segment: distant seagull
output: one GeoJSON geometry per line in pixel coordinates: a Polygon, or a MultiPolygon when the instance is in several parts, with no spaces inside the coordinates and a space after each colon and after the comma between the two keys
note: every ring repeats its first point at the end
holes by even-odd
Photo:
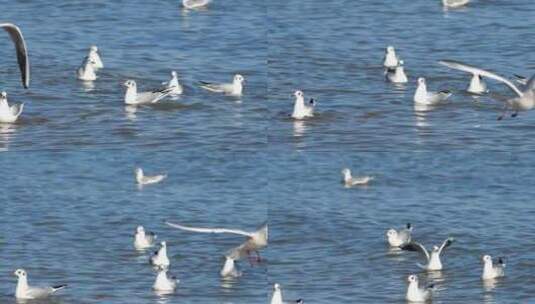
{"type": "Polygon", "coordinates": [[[26,45],[22,33],[19,28],[15,25],[10,23],[0,23],[0,27],[7,31],[10,37],[15,45],[18,63],[21,74],[22,81],[24,88],[28,88],[30,84],[30,67],[28,53],[26,45]]]}
{"type": "Polygon", "coordinates": [[[350,187],[354,186],[365,185],[369,183],[370,181],[374,180],[374,176],[365,176],[353,177],[349,168],[344,168],[341,172],[343,176],[343,180],[342,181],[346,187],[350,187]]]}
{"type": "Polygon", "coordinates": [[[236,74],[233,79],[233,83],[228,83],[218,84],[206,82],[201,81],[201,88],[205,89],[209,91],[219,93],[223,93],[227,95],[238,96],[242,96],[243,87],[243,83],[245,80],[243,76],[239,74],[236,74]]]}
{"type": "Polygon", "coordinates": [[[158,236],[152,232],[146,232],[143,226],[138,226],[136,230],[135,236],[134,239],[134,247],[139,250],[145,249],[154,246],[155,240],[158,236]]]}
{"type": "Polygon", "coordinates": [[[314,111],[315,103],[314,99],[310,99],[310,101],[306,105],[304,99],[304,94],[302,91],[298,90],[294,92],[295,99],[293,111],[291,117],[299,120],[312,117],[314,116],[314,111]]]}
{"type": "Polygon", "coordinates": [[[385,68],[390,69],[395,69],[398,65],[399,67],[399,59],[393,46],[388,46],[385,51],[385,54],[383,64],[385,68]]]}
{"type": "Polygon", "coordinates": [[[427,302],[431,300],[433,291],[434,285],[430,285],[424,288],[419,287],[418,279],[417,275],[409,275],[407,280],[409,284],[407,290],[406,296],[406,300],[410,302],[427,302]]]}
{"type": "Polygon", "coordinates": [[[77,71],[77,79],[84,81],[95,81],[97,78],[95,67],[95,61],[89,57],[85,57],[84,61],[77,71]]]}
{"type": "Polygon", "coordinates": [[[182,0],[182,6],[183,4],[184,8],[191,9],[196,9],[205,7],[213,1],[211,0],[182,0]]]}
{"type": "Polygon", "coordinates": [[[480,94],[487,93],[488,91],[486,83],[483,80],[481,75],[477,74],[473,74],[468,89],[467,87],[467,92],[475,94],[480,94]]]}
{"type": "Polygon", "coordinates": [[[485,280],[490,280],[505,276],[505,267],[506,265],[502,258],[498,258],[496,265],[493,265],[493,263],[492,259],[490,255],[484,255],[482,258],[484,264],[483,268],[482,279],[485,280]]]}
{"type": "Polygon", "coordinates": [[[136,174],[136,181],[138,185],[145,185],[158,183],[165,179],[167,176],[167,174],[156,175],[152,176],[146,176],[141,168],[136,168],[135,172],[136,174]]]}
{"type": "Polygon", "coordinates": [[[386,234],[387,240],[390,246],[393,247],[401,247],[406,245],[410,243],[411,241],[411,234],[413,229],[412,224],[408,223],[405,228],[398,230],[392,228],[388,230],[387,230],[386,234]]]}
{"type": "Polygon", "coordinates": [[[166,224],[172,227],[183,230],[187,231],[205,233],[226,233],[242,235],[247,237],[246,241],[241,245],[234,251],[237,256],[232,258],[239,259],[242,252],[249,256],[251,252],[255,252],[258,260],[260,260],[259,250],[267,246],[268,244],[268,224],[264,223],[255,231],[250,232],[242,230],[235,229],[215,228],[202,228],[190,227],[172,223],[166,221],[166,224]]]}
{"type": "Polygon", "coordinates": [[[183,88],[180,84],[178,80],[178,76],[176,71],[172,71],[171,74],[171,78],[168,82],[164,82],[165,88],[169,89],[170,91],[170,95],[176,96],[177,95],[181,95],[183,92],[183,88]]]}
{"type": "Polygon", "coordinates": [[[471,1],[469,0],[442,0],[442,3],[444,7],[449,8],[456,8],[461,7],[466,5],[471,1]]]}
{"type": "Polygon", "coordinates": [[[425,78],[421,77],[418,80],[418,84],[417,88],[415,92],[414,99],[415,104],[424,105],[435,105],[447,99],[451,96],[450,92],[445,90],[438,92],[429,92],[427,89],[426,82],[425,78]]]}
{"type": "Polygon", "coordinates": [[[283,301],[282,292],[280,285],[277,283],[275,283],[273,287],[273,291],[270,304],[288,304],[293,303],[302,304],[305,302],[301,299],[300,299],[293,301],[283,301]]]}
{"type": "Polygon", "coordinates": [[[23,111],[24,105],[23,103],[16,105],[9,106],[7,99],[7,93],[3,90],[0,94],[0,123],[12,123],[16,122],[16,121],[23,111]]]}
{"type": "Polygon", "coordinates": [[[53,294],[59,290],[64,288],[68,285],[59,285],[48,287],[33,287],[28,284],[28,280],[26,271],[22,269],[17,269],[14,273],[18,278],[18,282],[16,288],[16,293],[15,295],[17,299],[29,300],[34,299],[40,299],[45,298],[53,294]]]}
{"type": "Polygon", "coordinates": [[[518,111],[525,111],[533,109],[535,105],[535,74],[528,82],[522,91],[509,80],[492,72],[485,70],[466,64],[457,61],[449,60],[441,60],[439,63],[450,68],[455,69],[474,74],[478,74],[484,77],[487,77],[501,82],[508,86],[517,96],[517,97],[506,100],[503,112],[498,118],[499,121],[503,118],[509,109],[513,110],[512,118],[518,116],[518,111]]]}
{"type": "Polygon", "coordinates": [[[162,268],[166,268],[170,265],[170,261],[167,255],[167,248],[166,243],[167,242],[163,241],[160,244],[160,248],[152,255],[150,259],[150,263],[154,266],[160,267],[162,268]]]}
{"type": "Polygon", "coordinates": [[[443,266],[441,262],[440,256],[443,250],[448,247],[453,243],[454,240],[451,236],[444,241],[440,247],[434,245],[430,254],[423,245],[417,242],[411,242],[408,244],[401,247],[401,249],[411,251],[415,251],[419,252],[425,256],[427,263],[426,265],[417,264],[419,267],[428,271],[438,271],[443,269],[443,266]]]}
{"type": "Polygon", "coordinates": [[[95,45],[94,45],[90,47],[89,52],[87,58],[90,59],[96,71],[97,70],[102,69],[104,66],[98,51],[98,47],[95,45]]]}
{"type": "Polygon", "coordinates": [[[235,259],[233,257],[229,256],[225,256],[225,262],[222,269],[220,271],[220,276],[223,277],[232,277],[237,278],[235,277],[240,277],[242,274],[237,268],[235,259]]]}
{"type": "Polygon", "coordinates": [[[168,271],[167,268],[159,268],[155,281],[153,285],[153,289],[156,291],[165,292],[172,292],[175,290],[177,285],[180,281],[174,276],[169,277],[167,274],[168,271]]]}
{"type": "Polygon", "coordinates": [[[171,93],[171,90],[167,88],[163,88],[155,90],[148,92],[137,92],[137,83],[133,80],[128,80],[123,84],[127,88],[124,99],[125,104],[132,105],[148,104],[155,103],[159,101],[167,96],[171,93]]]}
{"type": "Polygon", "coordinates": [[[397,66],[393,69],[388,69],[387,72],[386,76],[387,80],[388,80],[393,83],[407,83],[408,81],[406,74],[405,75],[403,64],[404,64],[403,60],[399,60],[399,65],[397,66]]]}

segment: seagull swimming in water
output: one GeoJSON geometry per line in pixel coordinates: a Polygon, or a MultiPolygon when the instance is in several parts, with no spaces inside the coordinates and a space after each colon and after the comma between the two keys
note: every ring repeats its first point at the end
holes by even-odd
{"type": "Polygon", "coordinates": [[[98,47],[96,45],[92,45],[94,46],[91,46],[88,53],[87,58],[91,60],[92,64],[96,71],[97,70],[102,69],[104,66],[98,51],[98,47]]]}
{"type": "Polygon", "coordinates": [[[411,241],[411,234],[413,229],[412,224],[408,223],[405,228],[398,230],[392,228],[388,230],[387,230],[386,234],[387,240],[390,246],[392,247],[396,247],[400,248],[410,243],[411,241]]]}
{"type": "Polygon", "coordinates": [[[150,263],[155,266],[163,268],[167,268],[170,264],[170,261],[167,255],[167,248],[166,243],[167,242],[163,241],[160,244],[160,248],[152,255],[150,259],[150,263]]]}
{"type": "Polygon", "coordinates": [[[469,0],[442,0],[442,3],[444,7],[449,8],[458,8],[466,5],[471,1],[469,0]]]}
{"type": "Polygon", "coordinates": [[[453,243],[454,240],[451,236],[444,241],[440,247],[434,245],[430,254],[425,247],[421,244],[417,242],[411,242],[401,247],[401,249],[411,251],[416,251],[422,254],[426,257],[427,264],[425,265],[417,264],[419,267],[428,271],[438,271],[443,269],[442,263],[440,259],[440,256],[443,250],[448,247],[453,243]]]}
{"type": "Polygon", "coordinates": [[[148,92],[137,92],[137,83],[133,80],[128,80],[123,84],[127,88],[124,99],[125,104],[132,105],[136,105],[156,103],[170,94],[171,90],[167,88],[163,88],[155,90],[148,92]]]}
{"type": "Polygon", "coordinates": [[[233,79],[233,83],[228,83],[218,84],[206,82],[201,81],[201,88],[205,89],[209,91],[219,93],[223,93],[227,95],[236,96],[241,96],[243,89],[243,84],[245,80],[243,76],[239,74],[236,74],[233,79]]]}
{"type": "Polygon", "coordinates": [[[41,299],[45,298],[66,287],[68,285],[59,285],[48,287],[33,287],[28,284],[28,279],[26,271],[22,269],[17,269],[14,273],[18,278],[15,295],[17,299],[30,300],[37,299],[41,299]]]}
{"type": "Polygon", "coordinates": [[[178,75],[176,71],[172,71],[171,74],[171,78],[168,82],[164,82],[165,88],[170,89],[170,95],[174,96],[181,95],[183,92],[183,88],[180,84],[178,80],[178,75]]]}
{"type": "Polygon", "coordinates": [[[292,115],[291,116],[292,118],[300,120],[302,119],[309,118],[314,116],[314,111],[315,103],[314,99],[310,99],[310,101],[306,104],[305,104],[303,91],[298,90],[294,92],[295,99],[294,106],[292,115]]]}
{"type": "Polygon", "coordinates": [[[406,296],[406,300],[410,302],[426,302],[432,300],[432,293],[435,285],[430,285],[424,288],[419,286],[418,279],[417,275],[412,274],[408,276],[407,280],[408,282],[408,286],[406,296]]]}
{"type": "Polygon", "coordinates": [[[87,56],[84,60],[84,61],[77,71],[77,79],[84,81],[95,81],[97,78],[95,67],[95,63],[97,63],[92,59],[88,57],[87,56]]]}
{"type": "Polygon", "coordinates": [[[388,69],[395,69],[398,65],[399,67],[399,59],[393,46],[388,46],[385,51],[385,54],[383,62],[383,66],[388,69]]]}
{"type": "Polygon", "coordinates": [[[239,277],[243,274],[237,268],[235,259],[231,256],[226,255],[228,256],[225,256],[225,262],[222,269],[220,271],[220,276],[225,278],[226,277],[232,277],[234,278],[239,277]]]}
{"type": "Polygon", "coordinates": [[[138,185],[146,185],[158,183],[165,179],[167,176],[167,174],[156,175],[152,176],[146,176],[141,168],[136,168],[135,172],[136,174],[136,181],[138,185]]]}
{"type": "Polygon", "coordinates": [[[387,80],[388,80],[393,83],[407,83],[408,79],[404,71],[404,69],[403,64],[404,64],[403,60],[399,60],[399,64],[393,69],[388,69],[386,75],[387,80]]]}
{"type": "Polygon", "coordinates": [[[153,246],[157,237],[157,235],[152,232],[146,232],[143,226],[138,226],[136,230],[136,231],[134,239],[134,246],[137,250],[141,250],[149,248],[153,246]]]}
{"type": "Polygon", "coordinates": [[[525,87],[521,90],[509,80],[492,72],[453,60],[441,60],[439,63],[450,68],[474,74],[477,74],[503,83],[509,87],[517,96],[506,100],[502,114],[497,119],[501,120],[510,108],[513,112],[511,117],[516,117],[519,111],[525,111],[533,109],[535,105],[535,75],[530,78],[525,87]]]}
{"type": "Polygon", "coordinates": [[[28,53],[27,49],[26,44],[21,31],[16,25],[9,23],[0,23],[0,27],[4,29],[9,35],[15,46],[17,56],[17,60],[21,75],[21,77],[24,88],[28,88],[30,84],[30,67],[28,53]]]}
{"type": "Polygon", "coordinates": [[[153,285],[153,289],[156,291],[165,292],[173,292],[176,288],[177,284],[180,282],[175,276],[169,276],[167,275],[168,269],[166,268],[159,268],[155,281],[153,285]]]}
{"type": "Polygon", "coordinates": [[[427,89],[426,82],[425,78],[421,77],[417,79],[418,85],[414,96],[414,100],[415,104],[424,105],[435,105],[447,99],[451,96],[450,92],[445,90],[438,92],[429,92],[427,89]]]}
{"type": "Polygon", "coordinates": [[[493,264],[492,257],[489,255],[484,255],[482,258],[484,264],[483,269],[482,276],[481,276],[483,280],[490,280],[505,276],[505,267],[506,265],[502,258],[498,258],[496,265],[493,264]]]}
{"type": "Polygon", "coordinates": [[[367,185],[370,181],[374,180],[374,176],[369,176],[353,177],[349,168],[344,168],[341,172],[343,176],[343,180],[342,181],[346,187],[350,187],[362,185],[367,185]]]}
{"type": "Polygon", "coordinates": [[[282,292],[280,285],[277,283],[275,283],[273,287],[273,291],[271,299],[270,304],[288,304],[293,303],[302,304],[305,302],[301,299],[300,299],[293,301],[283,301],[282,292]]]}
{"type": "Polygon", "coordinates": [[[189,9],[196,9],[205,7],[213,1],[211,0],[182,0],[182,4],[184,8],[189,9]]]}
{"type": "Polygon", "coordinates": [[[0,94],[0,123],[12,123],[16,122],[16,121],[23,111],[24,105],[23,103],[16,105],[9,106],[7,99],[7,93],[3,90],[0,94]]]}

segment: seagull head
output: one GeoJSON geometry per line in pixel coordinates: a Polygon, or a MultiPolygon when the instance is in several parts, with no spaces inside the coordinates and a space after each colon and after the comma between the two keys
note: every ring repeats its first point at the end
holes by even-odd
{"type": "Polygon", "coordinates": [[[243,76],[239,74],[236,74],[234,77],[234,82],[236,83],[240,83],[240,84],[244,82],[245,80],[243,76]]]}
{"type": "Polygon", "coordinates": [[[275,283],[273,287],[274,291],[279,291],[280,289],[280,285],[281,284],[275,283]]]}
{"type": "Polygon", "coordinates": [[[349,168],[345,168],[341,170],[341,173],[344,175],[351,175],[351,172],[349,168]]]}
{"type": "Polygon", "coordinates": [[[138,226],[136,230],[138,234],[139,233],[144,233],[145,231],[143,226],[138,226]]]}
{"type": "Polygon", "coordinates": [[[294,96],[297,98],[304,98],[304,95],[302,91],[298,90],[297,89],[294,93],[294,96]]]}
{"type": "Polygon", "coordinates": [[[26,277],[27,274],[26,273],[24,269],[17,269],[14,273],[14,275],[20,278],[22,277],[26,277]]]}
{"type": "Polygon", "coordinates": [[[135,81],[133,80],[127,80],[123,85],[128,88],[136,88],[136,86],[137,86],[135,81]]]}
{"type": "Polygon", "coordinates": [[[177,77],[177,75],[178,75],[176,71],[172,71],[171,74],[172,77],[177,77]]]}
{"type": "Polygon", "coordinates": [[[426,82],[425,78],[421,77],[419,77],[417,81],[418,83],[418,85],[425,85],[426,83],[426,82]]]}
{"type": "Polygon", "coordinates": [[[397,232],[395,229],[390,229],[388,230],[387,230],[386,234],[389,240],[390,239],[396,237],[398,233],[397,232]]]}
{"type": "Polygon", "coordinates": [[[408,282],[411,283],[417,283],[418,281],[418,277],[415,275],[409,275],[407,279],[408,282]]]}
{"type": "Polygon", "coordinates": [[[438,252],[439,251],[439,247],[435,245],[433,247],[433,252],[438,252]]]}
{"type": "Polygon", "coordinates": [[[402,67],[404,63],[404,61],[403,60],[399,60],[399,67],[402,67]]]}
{"type": "Polygon", "coordinates": [[[7,93],[4,91],[3,90],[0,94],[1,99],[6,99],[7,97],[7,93]]]}
{"type": "Polygon", "coordinates": [[[166,247],[166,243],[167,242],[163,241],[160,243],[161,247],[165,248],[166,247]]]}
{"type": "Polygon", "coordinates": [[[98,47],[96,45],[92,45],[90,48],[90,51],[93,52],[98,52],[98,47]]]}
{"type": "Polygon", "coordinates": [[[391,53],[395,52],[395,50],[393,46],[387,46],[386,51],[387,53],[391,53]]]}
{"type": "Polygon", "coordinates": [[[492,259],[490,255],[484,255],[482,258],[483,262],[488,263],[488,262],[492,262],[492,259]]]}

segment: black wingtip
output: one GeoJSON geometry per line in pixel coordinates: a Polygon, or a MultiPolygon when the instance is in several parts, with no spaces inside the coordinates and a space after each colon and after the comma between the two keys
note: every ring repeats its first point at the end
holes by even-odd
{"type": "Polygon", "coordinates": [[[498,264],[502,265],[505,264],[504,259],[501,257],[499,257],[498,260],[498,264]]]}
{"type": "Polygon", "coordinates": [[[411,223],[407,223],[406,225],[407,229],[410,229],[408,230],[412,229],[412,227],[411,223]]]}
{"type": "Polygon", "coordinates": [[[67,284],[64,284],[60,285],[53,286],[51,287],[55,290],[61,289],[67,287],[67,284]]]}

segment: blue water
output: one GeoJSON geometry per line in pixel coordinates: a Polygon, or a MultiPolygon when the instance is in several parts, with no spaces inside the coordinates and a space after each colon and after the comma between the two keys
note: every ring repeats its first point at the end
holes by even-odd
{"type": "MultiPolygon", "coordinates": [[[[45,303],[266,303],[273,283],[281,283],[286,299],[304,298],[306,303],[404,303],[407,274],[418,273],[422,281],[437,284],[434,303],[524,303],[535,300],[535,261],[533,189],[535,162],[532,111],[496,122],[502,104],[487,96],[476,100],[463,93],[469,77],[436,64],[439,59],[456,59],[491,69],[505,76],[534,73],[535,61],[531,40],[535,23],[535,4],[528,0],[477,0],[462,10],[444,11],[437,1],[306,0],[272,1],[217,0],[205,11],[181,11],[178,1],[3,1],[1,20],[16,22],[23,30],[30,52],[32,68],[31,89],[22,90],[13,51],[4,33],[0,50],[0,85],[14,102],[25,102],[25,112],[17,124],[0,126],[0,167],[2,171],[0,220],[0,303],[14,303],[15,276],[11,275],[16,268],[25,268],[33,285],[68,283],[69,287],[45,303]],[[224,251],[242,242],[241,237],[180,232],[162,224],[167,219],[194,225],[253,229],[267,218],[270,223],[270,246],[262,251],[266,262],[253,266],[240,261],[243,277],[229,282],[218,278],[224,251]],[[426,275],[414,265],[422,260],[414,253],[392,254],[384,244],[384,231],[412,222],[415,238],[429,247],[452,235],[457,240],[444,254],[445,269],[440,274],[426,275]],[[138,253],[132,247],[132,234],[139,223],[168,242],[172,271],[181,281],[174,295],[160,297],[150,289],[156,275],[147,263],[150,252],[138,253]],[[141,89],[152,89],[167,79],[173,68],[187,88],[183,97],[133,112],[123,106],[123,81],[134,78],[141,89]],[[412,96],[417,76],[425,76],[431,89],[451,89],[454,94],[448,103],[423,114],[413,111],[412,96]],[[384,82],[381,62],[385,45],[393,44],[404,60],[410,83],[398,88],[384,82]],[[75,80],[75,72],[90,44],[98,44],[105,66],[92,89],[75,80]],[[247,81],[242,99],[213,95],[198,88],[197,81],[230,81],[234,73],[242,73],[247,81]],[[494,286],[484,286],[480,280],[482,254],[507,257],[507,276],[494,286]],[[296,88],[318,101],[316,117],[302,123],[288,119],[296,88]],[[345,189],[340,182],[342,167],[351,167],[356,174],[374,175],[377,179],[367,187],[345,189]],[[167,172],[170,177],[159,185],[137,189],[132,170],[141,165],[148,173],[167,172]]],[[[489,81],[493,94],[513,96],[505,86],[489,81]]]]}

